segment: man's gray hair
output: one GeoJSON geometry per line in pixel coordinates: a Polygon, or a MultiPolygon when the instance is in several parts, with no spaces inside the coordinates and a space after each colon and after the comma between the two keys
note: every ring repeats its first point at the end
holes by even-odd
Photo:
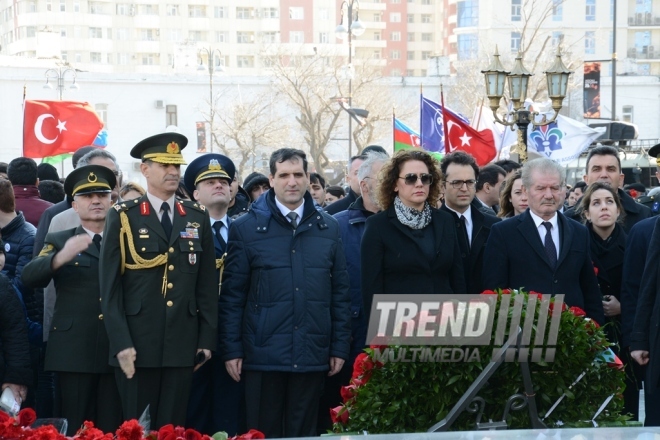
{"type": "Polygon", "coordinates": [[[564,169],[562,166],[548,158],[538,158],[533,160],[526,162],[522,168],[522,183],[525,188],[529,189],[533,184],[532,179],[532,175],[535,171],[541,174],[549,174],[554,173],[558,175],[560,179],[560,186],[565,186],[565,176],[564,169]]]}
{"type": "Polygon", "coordinates": [[[358,181],[361,182],[362,181],[371,174],[373,166],[378,163],[383,163],[388,162],[389,158],[386,154],[375,152],[368,152],[364,161],[360,166],[358,170],[358,181]]]}
{"type": "Polygon", "coordinates": [[[115,167],[118,172],[120,169],[115,157],[113,154],[103,149],[98,148],[91,151],[83,156],[78,162],[77,167],[80,167],[89,165],[91,160],[95,158],[99,158],[108,159],[114,162],[115,167]]]}

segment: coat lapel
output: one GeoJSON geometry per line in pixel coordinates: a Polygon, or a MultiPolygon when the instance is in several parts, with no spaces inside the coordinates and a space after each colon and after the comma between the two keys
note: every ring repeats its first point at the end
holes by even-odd
{"type": "Polygon", "coordinates": [[[570,220],[568,220],[562,213],[557,213],[558,219],[559,230],[560,238],[560,243],[559,257],[557,263],[557,267],[559,267],[564,259],[566,258],[571,247],[573,232],[572,225],[569,224],[570,220]]]}
{"type": "MultiPolygon", "coordinates": [[[[97,259],[99,259],[100,255],[99,256],[99,251],[94,244],[92,242],[84,252],[85,253],[97,259]]],[[[78,226],[75,231],[74,235],[88,234],[87,233],[83,228],[82,226],[78,226]]]]}
{"type": "Polygon", "coordinates": [[[486,239],[486,234],[484,228],[484,214],[477,210],[471,208],[471,215],[473,224],[473,228],[471,240],[471,250],[469,254],[477,256],[486,239]]]}
{"type": "Polygon", "coordinates": [[[519,222],[518,229],[523,237],[545,263],[550,266],[547,255],[546,254],[537,229],[533,220],[528,210],[519,216],[519,222]]]}

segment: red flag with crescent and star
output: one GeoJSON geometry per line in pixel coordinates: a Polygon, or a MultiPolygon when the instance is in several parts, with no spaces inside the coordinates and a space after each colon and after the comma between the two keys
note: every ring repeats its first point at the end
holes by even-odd
{"type": "Polygon", "coordinates": [[[88,103],[84,102],[64,101],[25,101],[23,137],[23,156],[31,158],[43,158],[68,153],[73,153],[82,146],[91,145],[99,132],[103,127],[103,122],[88,103]]]}

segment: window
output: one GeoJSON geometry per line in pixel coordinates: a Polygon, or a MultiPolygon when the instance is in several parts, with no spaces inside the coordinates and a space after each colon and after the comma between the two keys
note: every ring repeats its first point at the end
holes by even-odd
{"type": "Polygon", "coordinates": [[[406,72],[406,76],[409,77],[413,77],[414,75],[414,70],[412,69],[407,69],[406,72]]]}
{"type": "Polygon", "coordinates": [[[89,29],[89,38],[102,38],[102,30],[101,28],[91,27],[89,29]]]}
{"type": "Polygon", "coordinates": [[[73,6],[73,12],[80,12],[80,2],[78,1],[74,1],[73,6]]]}
{"type": "Polygon", "coordinates": [[[177,126],[178,124],[177,111],[177,106],[175,105],[166,105],[166,127],[169,126],[177,126]]]}
{"type": "Polygon", "coordinates": [[[206,33],[203,31],[196,30],[192,30],[190,31],[189,32],[189,40],[197,42],[204,41],[206,40],[206,33]]]}
{"type": "Polygon", "coordinates": [[[100,64],[101,62],[101,53],[97,52],[91,52],[90,55],[90,61],[91,63],[100,64]]]}
{"type": "Polygon", "coordinates": [[[376,22],[381,22],[382,20],[382,14],[378,12],[373,14],[373,21],[376,22]]]}
{"type": "Polygon", "coordinates": [[[432,0],[421,0],[421,4],[424,5],[430,5],[432,4],[432,0]]]}
{"type": "Polygon", "coordinates": [[[92,14],[106,14],[106,12],[105,7],[103,3],[93,2],[89,2],[89,12],[92,14]]]}
{"type": "Polygon", "coordinates": [[[128,65],[129,63],[129,54],[125,53],[119,53],[117,57],[117,63],[120,65],[128,65]]]}
{"type": "Polygon", "coordinates": [[[457,2],[457,27],[471,27],[478,26],[478,13],[479,9],[478,0],[465,0],[457,2]]]}
{"type": "Polygon", "coordinates": [[[140,32],[140,39],[144,41],[155,41],[157,36],[158,30],[152,29],[141,29],[140,32]]]}
{"type": "Polygon", "coordinates": [[[381,59],[381,51],[379,48],[378,50],[374,50],[373,55],[372,54],[373,59],[381,59]]]}
{"type": "Polygon", "coordinates": [[[214,18],[227,18],[226,8],[221,6],[218,6],[214,7],[214,18]]]}
{"type": "Polygon", "coordinates": [[[432,23],[432,15],[430,14],[421,14],[421,23],[432,23]]]}
{"type": "Polygon", "coordinates": [[[118,3],[120,4],[116,4],[116,15],[130,15],[131,8],[129,4],[122,4],[118,3]]]}
{"type": "Polygon", "coordinates": [[[322,33],[319,33],[319,43],[327,43],[329,42],[328,33],[324,32],[320,32],[322,33]]]}
{"type": "Polygon", "coordinates": [[[408,51],[407,54],[407,60],[411,61],[414,60],[415,60],[415,52],[413,51],[408,51]]]}
{"type": "Polygon", "coordinates": [[[408,32],[407,35],[407,41],[410,42],[414,42],[415,40],[415,33],[413,32],[408,32]]]}
{"type": "Polygon", "coordinates": [[[81,53],[75,53],[75,62],[77,63],[81,63],[82,61],[82,57],[81,53]]]}
{"type": "Polygon", "coordinates": [[[170,41],[174,42],[178,42],[182,40],[181,31],[180,29],[172,28],[168,30],[167,40],[170,41]]]}
{"type": "Polygon", "coordinates": [[[241,7],[237,7],[236,10],[236,18],[239,19],[252,19],[253,15],[252,8],[241,7]]]}
{"type": "Polygon", "coordinates": [[[35,13],[37,12],[37,8],[36,1],[30,1],[27,3],[27,7],[26,12],[31,13],[35,13]]]}
{"type": "Polygon", "coordinates": [[[46,11],[52,11],[52,0],[46,0],[46,11]]]}
{"type": "Polygon", "coordinates": [[[82,33],[81,31],[81,27],[79,26],[74,26],[74,37],[76,38],[80,38],[82,33]]]}
{"type": "Polygon", "coordinates": [[[614,1],[616,0],[610,0],[610,21],[613,21],[614,19],[614,1]]]}
{"type": "Polygon", "coordinates": [[[106,38],[108,39],[112,39],[112,28],[107,28],[106,31],[106,38]]]}
{"type": "Polygon", "coordinates": [[[129,29],[127,28],[117,28],[115,33],[117,41],[118,40],[128,40],[129,33],[129,29]]]}
{"type": "Polygon", "coordinates": [[[64,51],[62,51],[61,54],[61,60],[65,62],[69,61],[68,60],[68,52],[64,51]]]}
{"type": "Polygon", "coordinates": [[[262,42],[267,44],[272,43],[277,43],[278,41],[278,33],[274,31],[270,31],[272,32],[264,32],[262,35],[262,42]]]}
{"type": "Polygon", "coordinates": [[[522,19],[522,0],[511,0],[511,21],[521,21],[522,19]]]}
{"type": "Polygon", "coordinates": [[[457,37],[457,49],[458,59],[461,60],[473,59],[476,58],[478,51],[478,40],[477,35],[473,34],[459,34],[457,37]]]}
{"type": "Polygon", "coordinates": [[[206,17],[206,6],[202,5],[189,5],[189,17],[194,18],[201,18],[206,17]]]}
{"type": "Polygon", "coordinates": [[[414,15],[415,14],[407,14],[407,23],[413,23],[415,22],[414,15]]]}
{"type": "Polygon", "coordinates": [[[228,42],[228,33],[226,32],[220,31],[216,31],[215,34],[216,38],[216,42],[223,43],[228,42]]]}
{"type": "MultiPolygon", "coordinates": [[[[263,11],[263,17],[266,18],[276,19],[279,18],[279,12],[278,8],[270,7],[272,8],[264,8],[263,11]]],[[[326,11],[326,16],[327,14],[327,9],[326,11]]]]}
{"type": "Polygon", "coordinates": [[[242,68],[253,68],[254,66],[254,57],[250,56],[237,56],[237,67],[242,68]]]}
{"type": "Polygon", "coordinates": [[[426,77],[427,75],[427,69],[421,69],[421,75],[422,77],[426,77]]]}
{"type": "Polygon", "coordinates": [[[399,0],[390,0],[390,3],[395,4],[399,4],[402,2],[399,0]]]}
{"type": "Polygon", "coordinates": [[[60,36],[62,37],[66,37],[67,35],[67,30],[65,28],[61,28],[60,31],[60,36]]]}
{"type": "Polygon", "coordinates": [[[251,33],[249,32],[237,32],[237,40],[236,42],[240,44],[249,44],[251,41],[251,33]]]}
{"type": "Polygon", "coordinates": [[[625,105],[623,106],[622,107],[622,121],[624,122],[628,122],[633,123],[633,111],[634,107],[630,105],[625,105]]]}
{"type": "Polygon", "coordinates": [[[586,31],[585,34],[585,54],[595,54],[595,31],[586,31]]]}
{"type": "Polygon", "coordinates": [[[381,31],[374,31],[373,36],[373,40],[378,41],[382,40],[381,39],[381,31]]]}
{"type": "Polygon", "coordinates": [[[390,74],[392,77],[396,77],[401,76],[401,70],[399,69],[392,69],[390,73],[390,74]]]}
{"type": "Polygon", "coordinates": [[[290,31],[289,34],[289,42],[292,43],[296,43],[300,44],[304,43],[304,32],[302,31],[290,31]]]}
{"type": "Polygon", "coordinates": [[[391,34],[390,40],[393,41],[401,41],[401,32],[397,31],[393,32],[391,34]]]}
{"type": "Polygon", "coordinates": [[[395,60],[399,60],[401,58],[400,51],[398,50],[392,50],[391,53],[391,59],[395,60]]]}
{"type": "Polygon", "coordinates": [[[564,35],[562,31],[553,31],[552,36],[552,45],[556,47],[562,43],[564,39],[564,35]]]}
{"type": "Polygon", "coordinates": [[[586,0],[586,5],[585,20],[588,21],[595,21],[596,17],[596,0],[586,0]]]}
{"type": "Polygon", "coordinates": [[[510,43],[511,50],[514,54],[520,50],[521,37],[521,33],[519,32],[511,32],[510,43]]]}
{"type": "Polygon", "coordinates": [[[166,6],[166,15],[169,16],[179,16],[179,5],[173,4],[169,4],[167,5],[166,6]]]}
{"type": "Polygon", "coordinates": [[[304,18],[304,11],[303,7],[290,7],[289,10],[289,17],[290,19],[299,20],[303,20],[304,18]]]}
{"type": "Polygon", "coordinates": [[[398,13],[390,13],[390,22],[395,23],[401,22],[401,14],[397,12],[398,13]]]}
{"type": "Polygon", "coordinates": [[[422,33],[421,36],[421,41],[423,41],[428,42],[433,41],[433,34],[431,33],[422,33]]]}
{"type": "Polygon", "coordinates": [[[329,12],[327,8],[320,8],[319,11],[319,18],[322,20],[329,20],[329,12]]]}
{"type": "Polygon", "coordinates": [[[141,60],[141,64],[144,65],[153,65],[155,64],[156,56],[153,55],[155,54],[143,54],[140,56],[141,60]]]}
{"type": "Polygon", "coordinates": [[[26,29],[26,37],[30,38],[36,36],[36,27],[34,26],[27,26],[26,29]]]}
{"type": "Polygon", "coordinates": [[[431,51],[422,51],[421,54],[421,58],[422,60],[426,60],[430,58],[431,56],[431,51]]]}
{"type": "Polygon", "coordinates": [[[138,13],[142,15],[159,15],[159,6],[156,4],[146,4],[142,5],[138,5],[138,13]]]}
{"type": "Polygon", "coordinates": [[[66,4],[65,0],[60,0],[59,11],[62,12],[66,12],[66,4]]]}

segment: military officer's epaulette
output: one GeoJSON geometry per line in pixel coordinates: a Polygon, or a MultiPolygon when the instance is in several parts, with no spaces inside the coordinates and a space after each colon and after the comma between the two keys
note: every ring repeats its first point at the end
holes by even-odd
{"type": "Polygon", "coordinates": [[[131,200],[125,200],[119,201],[112,206],[117,212],[121,212],[129,209],[139,205],[138,203],[139,199],[135,199],[131,200]]]}
{"type": "Polygon", "coordinates": [[[181,203],[185,208],[190,208],[197,211],[204,212],[206,211],[206,207],[202,204],[195,201],[183,200],[177,200],[176,204],[177,203],[181,203]]]}
{"type": "Polygon", "coordinates": [[[636,198],[636,202],[638,203],[645,204],[651,203],[655,201],[653,196],[643,195],[645,196],[643,196],[636,198]]]}

